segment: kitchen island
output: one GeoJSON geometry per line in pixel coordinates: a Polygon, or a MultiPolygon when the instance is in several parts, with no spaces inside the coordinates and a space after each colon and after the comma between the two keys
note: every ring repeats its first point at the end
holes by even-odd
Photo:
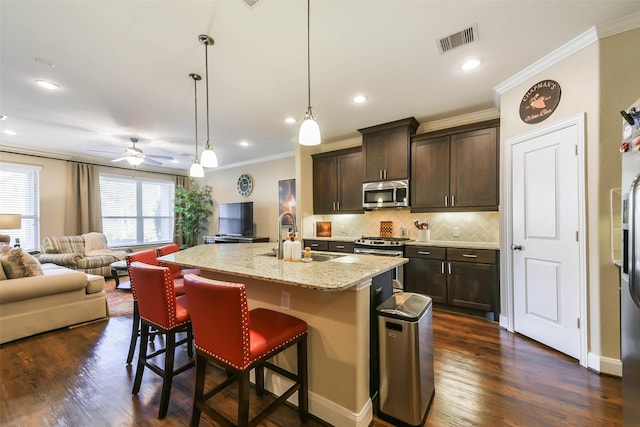
{"type": "MultiPolygon", "coordinates": [[[[369,388],[370,328],[372,301],[371,285],[384,280],[391,290],[391,270],[408,261],[404,258],[378,257],[339,253],[312,253],[312,262],[290,262],[276,259],[272,251],[273,243],[225,245],[201,245],[158,258],[163,262],[201,269],[203,277],[246,284],[249,308],[263,307],[287,313],[305,320],[309,326],[308,362],[309,366],[309,409],[312,414],[336,426],[368,426],[372,419],[373,409],[369,388]]],[[[276,363],[295,369],[295,349],[275,358],[276,363]]],[[[279,393],[286,387],[285,380],[273,376],[267,379],[267,387],[279,393]]]]}

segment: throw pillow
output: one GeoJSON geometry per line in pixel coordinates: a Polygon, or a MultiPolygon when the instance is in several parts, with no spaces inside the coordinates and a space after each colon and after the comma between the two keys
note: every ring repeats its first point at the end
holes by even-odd
{"type": "Polygon", "coordinates": [[[37,259],[25,252],[20,248],[1,247],[0,262],[8,279],[12,279],[32,276],[43,275],[42,269],[37,259]]]}

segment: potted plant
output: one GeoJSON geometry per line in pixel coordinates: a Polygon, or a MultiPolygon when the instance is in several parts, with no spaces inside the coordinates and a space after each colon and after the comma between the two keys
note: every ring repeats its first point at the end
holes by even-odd
{"type": "Polygon", "coordinates": [[[205,230],[208,223],[209,218],[212,213],[210,209],[213,205],[211,194],[212,189],[209,185],[200,188],[197,184],[193,184],[189,187],[178,185],[175,192],[174,212],[176,213],[176,232],[187,246],[197,246],[200,233],[205,230]]]}

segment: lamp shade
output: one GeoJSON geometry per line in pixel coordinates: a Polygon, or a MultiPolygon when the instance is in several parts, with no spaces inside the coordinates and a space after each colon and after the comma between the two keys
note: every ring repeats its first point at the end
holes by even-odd
{"type": "Polygon", "coordinates": [[[201,155],[200,164],[204,167],[211,168],[218,167],[218,161],[217,157],[215,153],[211,148],[208,148],[203,151],[201,155]]]}
{"type": "Polygon", "coordinates": [[[196,178],[204,177],[204,170],[201,164],[200,164],[196,161],[194,161],[190,168],[189,176],[192,177],[198,177],[196,178]]]}
{"type": "Polygon", "coordinates": [[[0,214],[0,229],[21,229],[21,214],[0,214]]]}
{"type": "Polygon", "coordinates": [[[321,142],[320,130],[318,124],[313,118],[310,117],[305,119],[301,125],[299,132],[299,144],[307,146],[312,146],[319,145],[321,142]]]}

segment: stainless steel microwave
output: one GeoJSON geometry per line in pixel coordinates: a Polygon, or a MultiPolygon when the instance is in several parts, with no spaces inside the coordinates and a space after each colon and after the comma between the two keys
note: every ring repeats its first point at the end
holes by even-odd
{"type": "Polygon", "coordinates": [[[395,181],[384,181],[363,183],[363,208],[368,209],[396,207],[409,207],[409,185],[408,180],[397,180],[395,181]]]}

